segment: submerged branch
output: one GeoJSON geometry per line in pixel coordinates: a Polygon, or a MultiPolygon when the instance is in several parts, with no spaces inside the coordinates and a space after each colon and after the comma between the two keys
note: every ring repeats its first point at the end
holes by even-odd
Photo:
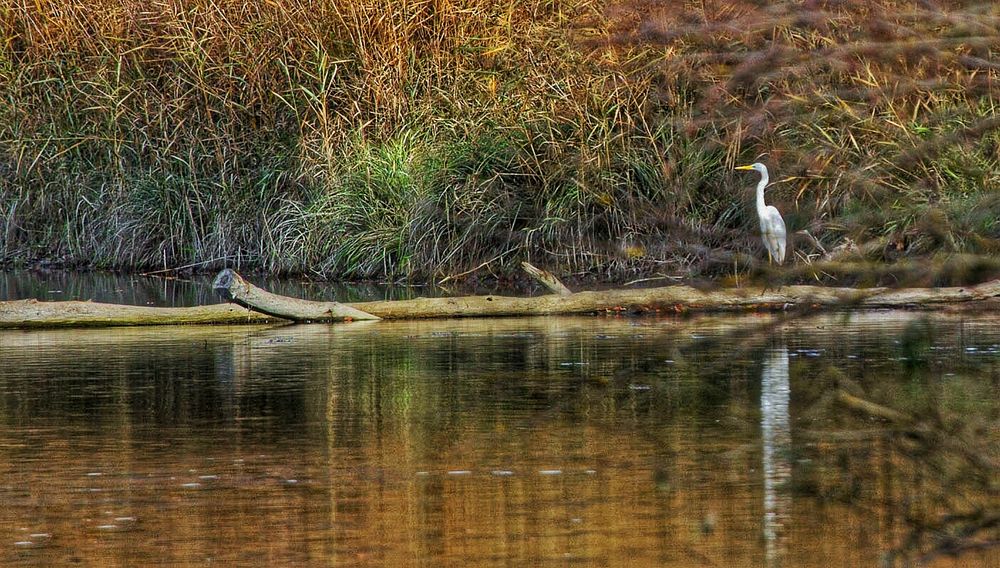
{"type": "Polygon", "coordinates": [[[842,389],[838,389],[836,395],[836,400],[841,404],[856,411],[875,417],[897,423],[905,423],[914,421],[912,417],[896,410],[850,394],[842,389]]]}

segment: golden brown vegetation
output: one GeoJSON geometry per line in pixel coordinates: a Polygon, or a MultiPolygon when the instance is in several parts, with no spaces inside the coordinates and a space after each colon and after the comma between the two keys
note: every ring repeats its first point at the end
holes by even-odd
{"type": "MultiPolygon", "coordinates": [[[[778,175],[770,194],[793,231],[806,229],[828,250],[846,240],[870,244],[868,257],[883,260],[958,252],[990,255],[1000,250],[997,192],[1000,150],[993,83],[997,78],[1000,10],[988,2],[809,1],[805,2],[600,2],[585,0],[360,2],[341,0],[99,2],[19,0],[0,9],[0,262],[47,260],[106,267],[231,265],[344,277],[429,277],[459,274],[481,265],[496,274],[511,273],[527,257],[555,271],[619,276],[663,272],[715,275],[745,272],[759,258],[748,181],[729,170],[761,155],[778,175]]],[[[814,245],[802,242],[797,260],[811,261],[814,245]]]]}

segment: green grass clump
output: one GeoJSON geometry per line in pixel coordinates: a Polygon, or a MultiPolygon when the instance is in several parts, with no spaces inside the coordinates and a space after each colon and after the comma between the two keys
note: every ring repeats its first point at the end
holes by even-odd
{"type": "MultiPolygon", "coordinates": [[[[960,254],[995,255],[1000,246],[997,206],[1000,136],[993,85],[999,68],[1000,10],[989,2],[684,2],[680,3],[478,0],[461,4],[282,0],[263,3],[188,0],[166,3],[50,0],[0,9],[0,264],[52,260],[63,264],[130,269],[191,265],[215,268],[223,265],[342,278],[438,279],[476,273],[510,274],[525,258],[560,273],[621,278],[667,272],[714,276],[738,272],[761,258],[752,198],[754,180],[731,169],[759,158],[772,168],[774,183],[768,194],[794,231],[806,229],[828,250],[850,241],[888,252],[882,260],[960,254]]],[[[815,251],[799,242],[800,259],[815,251]]]]}

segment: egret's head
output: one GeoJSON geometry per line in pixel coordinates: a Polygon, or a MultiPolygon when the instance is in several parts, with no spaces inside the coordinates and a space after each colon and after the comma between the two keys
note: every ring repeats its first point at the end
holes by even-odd
{"type": "Polygon", "coordinates": [[[735,169],[740,170],[754,170],[759,172],[763,176],[767,176],[767,168],[763,163],[757,162],[750,165],[745,165],[736,167],[735,169]]]}

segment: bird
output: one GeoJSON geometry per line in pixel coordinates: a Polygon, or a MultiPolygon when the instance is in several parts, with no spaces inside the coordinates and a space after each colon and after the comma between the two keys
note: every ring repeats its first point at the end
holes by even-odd
{"type": "Polygon", "coordinates": [[[786,247],[786,230],[785,223],[776,207],[764,204],[764,189],[769,181],[768,170],[764,164],[758,162],[750,165],[738,166],[736,170],[753,170],[761,173],[761,178],[756,188],[756,207],[760,222],[761,236],[769,257],[769,262],[775,262],[780,265],[784,262],[786,247]]]}

